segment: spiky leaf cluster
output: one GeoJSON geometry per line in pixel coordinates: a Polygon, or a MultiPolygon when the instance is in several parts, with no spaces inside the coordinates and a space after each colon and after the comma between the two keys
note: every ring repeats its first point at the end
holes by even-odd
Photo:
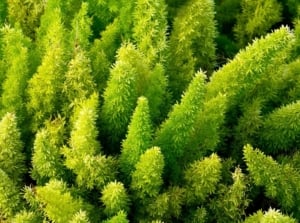
{"type": "Polygon", "coordinates": [[[120,165],[122,173],[124,173],[126,178],[130,176],[135,169],[135,164],[139,161],[140,157],[147,149],[151,147],[152,135],[153,130],[152,129],[149,111],[148,102],[147,98],[143,97],[140,97],[137,102],[137,106],[132,116],[130,124],[128,126],[128,131],[125,139],[122,143],[121,153],[120,158],[120,165]]]}
{"type": "Polygon", "coordinates": [[[24,0],[0,0],[0,222],[71,222],[75,223],[112,222],[120,223],[137,222],[145,223],[180,222],[293,222],[300,218],[300,175],[299,130],[300,66],[299,1],[295,0],[187,0],[24,0]]]}
{"type": "Polygon", "coordinates": [[[12,182],[17,183],[22,181],[23,174],[25,173],[25,155],[23,152],[23,144],[21,140],[21,134],[17,126],[17,121],[16,116],[12,113],[8,113],[0,120],[0,169],[5,172],[12,182]]]}
{"type": "Polygon", "coordinates": [[[128,212],[129,208],[129,198],[127,194],[126,190],[123,184],[115,181],[116,182],[111,182],[109,183],[103,188],[102,193],[101,200],[105,206],[104,212],[109,216],[112,216],[117,214],[121,211],[128,212]]]}
{"type": "Polygon", "coordinates": [[[214,40],[216,36],[216,26],[214,18],[214,2],[211,0],[197,0],[195,1],[189,1],[181,7],[176,16],[173,23],[173,30],[170,37],[170,41],[169,52],[170,56],[167,67],[167,72],[169,76],[170,84],[174,97],[176,100],[180,98],[180,96],[191,80],[195,72],[199,69],[210,70],[214,67],[215,51],[215,47],[214,40]]]}
{"type": "Polygon", "coordinates": [[[65,127],[65,122],[62,118],[58,118],[54,120],[47,122],[45,127],[37,132],[36,137],[34,142],[32,160],[32,177],[40,183],[46,181],[51,178],[59,179],[63,177],[65,173],[65,168],[63,164],[63,161],[61,153],[61,147],[64,143],[65,127]]]}
{"type": "Polygon", "coordinates": [[[290,210],[298,207],[299,203],[299,192],[300,174],[297,169],[294,168],[288,164],[283,165],[278,163],[271,157],[266,155],[262,152],[257,149],[253,149],[249,144],[244,147],[244,158],[247,165],[247,168],[256,186],[264,186],[266,195],[271,198],[275,198],[280,204],[284,209],[290,210]],[[287,173],[289,176],[288,181],[286,177],[287,173]]]}
{"type": "Polygon", "coordinates": [[[46,37],[44,37],[47,44],[45,47],[45,54],[37,71],[29,81],[27,90],[29,97],[29,102],[27,105],[29,113],[33,116],[33,130],[37,130],[41,126],[43,122],[56,112],[60,110],[62,101],[61,93],[63,84],[66,61],[65,31],[61,19],[61,13],[59,9],[56,9],[54,15],[47,31],[46,37]]]}
{"type": "Polygon", "coordinates": [[[273,0],[254,0],[256,1],[243,0],[241,2],[242,12],[237,17],[237,22],[234,28],[235,33],[238,41],[242,46],[247,44],[250,40],[259,35],[265,34],[271,27],[282,19],[282,6],[279,1],[273,0]]]}
{"type": "Polygon", "coordinates": [[[131,189],[135,192],[137,197],[141,199],[149,197],[154,197],[158,195],[163,184],[162,176],[164,165],[164,159],[163,155],[158,147],[152,147],[144,152],[141,156],[138,162],[135,167],[135,170],[132,175],[131,189]]]}
{"type": "Polygon", "coordinates": [[[139,0],[136,4],[134,11],[134,20],[133,35],[137,43],[138,48],[143,52],[147,59],[152,63],[163,61],[166,57],[165,53],[167,46],[166,36],[167,26],[166,5],[164,0],[150,0],[152,1],[139,0]]]}
{"type": "MultiPolygon", "coordinates": [[[[193,126],[197,117],[198,112],[202,108],[203,104],[204,97],[205,91],[205,76],[202,72],[198,72],[182,97],[180,104],[175,104],[172,109],[167,118],[160,127],[156,134],[156,139],[154,140],[154,144],[160,146],[165,158],[167,175],[172,173],[170,172],[179,172],[177,168],[179,168],[179,161],[184,155],[185,147],[187,146],[189,137],[193,130],[193,126]],[[174,168],[177,171],[170,171],[174,168]]],[[[173,176],[174,181],[179,176],[173,176]]]]}
{"type": "Polygon", "coordinates": [[[36,194],[37,199],[41,204],[45,206],[44,211],[47,217],[53,221],[60,223],[68,222],[72,219],[74,215],[82,209],[84,209],[84,205],[82,201],[73,197],[69,190],[64,182],[57,180],[52,180],[44,186],[36,187],[36,194]]]}
{"type": "Polygon", "coordinates": [[[7,112],[13,112],[19,117],[21,123],[27,118],[27,114],[25,105],[26,103],[26,94],[27,82],[31,76],[32,67],[34,59],[32,54],[30,50],[31,46],[30,40],[23,34],[21,30],[17,28],[12,28],[7,26],[1,29],[3,37],[3,60],[6,65],[6,71],[3,77],[1,102],[2,106],[2,114],[5,114],[7,112]]]}
{"type": "Polygon", "coordinates": [[[274,209],[269,208],[271,209],[267,210],[269,211],[263,212],[261,210],[257,212],[251,216],[247,218],[246,219],[244,222],[247,223],[264,222],[277,223],[285,222],[286,223],[296,223],[297,221],[293,218],[283,214],[279,211],[274,209]]]}
{"type": "Polygon", "coordinates": [[[190,204],[198,204],[204,201],[207,196],[214,193],[217,188],[217,185],[221,178],[221,167],[222,169],[221,159],[216,154],[212,154],[212,155],[201,160],[196,161],[190,164],[190,165],[187,169],[184,174],[184,178],[186,182],[186,202],[190,204]]]}

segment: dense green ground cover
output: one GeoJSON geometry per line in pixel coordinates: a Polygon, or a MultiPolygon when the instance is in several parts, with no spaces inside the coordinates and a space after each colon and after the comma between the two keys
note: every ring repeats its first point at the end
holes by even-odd
{"type": "Polygon", "coordinates": [[[64,223],[104,222],[109,223],[144,222],[230,222],[297,222],[300,216],[300,4],[298,0],[113,0],[1,0],[0,7],[0,222],[29,223],[49,222],[64,223]]]}

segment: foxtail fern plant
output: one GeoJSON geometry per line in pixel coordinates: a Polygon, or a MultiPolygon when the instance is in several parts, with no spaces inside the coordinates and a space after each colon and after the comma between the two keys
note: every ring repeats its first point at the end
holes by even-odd
{"type": "Polygon", "coordinates": [[[136,198],[141,199],[145,199],[149,197],[154,197],[158,195],[161,189],[163,182],[162,176],[164,165],[164,158],[159,147],[152,147],[144,152],[135,166],[135,170],[132,175],[132,181],[130,187],[134,192],[136,198]]]}
{"type": "Polygon", "coordinates": [[[169,55],[167,67],[167,73],[169,77],[170,84],[170,88],[173,93],[174,99],[177,101],[192,79],[195,72],[200,69],[212,71],[214,67],[215,53],[215,43],[214,43],[217,32],[216,31],[216,25],[214,17],[214,1],[210,0],[195,0],[191,1],[187,1],[178,11],[173,23],[173,29],[170,36],[169,51],[169,55]]]}
{"type": "Polygon", "coordinates": [[[127,180],[131,178],[131,175],[135,168],[136,163],[139,161],[140,157],[147,149],[151,147],[152,143],[152,137],[153,131],[149,111],[148,100],[144,97],[139,97],[137,105],[131,118],[130,124],[128,126],[128,131],[125,139],[122,143],[120,159],[120,169],[124,176],[127,180]]]}
{"type": "Polygon", "coordinates": [[[158,62],[163,62],[166,58],[167,39],[166,41],[167,24],[166,5],[164,0],[152,0],[148,1],[144,0],[138,0],[134,9],[133,36],[136,42],[139,49],[145,56],[149,60],[152,65],[158,62]]]}
{"type": "Polygon", "coordinates": [[[271,157],[266,155],[258,149],[253,149],[250,145],[246,145],[243,150],[244,154],[244,158],[251,178],[252,178],[255,185],[259,186],[263,186],[265,189],[265,195],[270,198],[276,199],[283,209],[286,210],[293,211],[295,217],[300,217],[299,205],[300,201],[299,193],[300,175],[299,171],[288,164],[280,164],[271,157]],[[286,178],[287,175],[290,178],[286,178]]]}
{"type": "Polygon", "coordinates": [[[1,167],[0,169],[0,219],[3,220],[8,219],[14,216],[17,212],[21,210],[22,206],[20,193],[19,192],[19,188],[16,184],[1,167]]]}
{"type": "Polygon", "coordinates": [[[28,80],[31,78],[33,67],[34,56],[32,53],[32,44],[29,38],[26,37],[19,28],[11,28],[5,25],[1,30],[3,37],[3,60],[6,65],[3,79],[2,88],[1,102],[2,106],[1,111],[2,115],[8,112],[14,112],[18,118],[19,126],[23,126],[24,122],[28,117],[26,110],[26,89],[28,84],[28,80]]]}
{"type": "Polygon", "coordinates": [[[32,169],[31,174],[32,178],[36,180],[39,185],[46,183],[50,178],[58,179],[65,178],[66,171],[64,164],[63,166],[64,161],[61,155],[61,148],[64,143],[65,137],[65,120],[59,117],[52,121],[47,121],[45,127],[39,130],[36,135],[33,148],[32,163],[32,169]]]}
{"type": "Polygon", "coordinates": [[[297,220],[284,214],[283,214],[278,210],[277,210],[270,208],[269,210],[264,212],[260,210],[245,219],[244,223],[248,223],[265,222],[269,222],[278,223],[282,222],[289,223],[296,223],[297,221],[297,220]]]}
{"type": "Polygon", "coordinates": [[[274,24],[278,23],[282,18],[282,6],[279,1],[275,0],[258,0],[252,1],[246,0],[242,0],[241,3],[242,12],[237,15],[237,22],[234,28],[234,31],[239,44],[244,47],[251,40],[255,37],[266,34],[274,24]]]}
{"type": "Polygon", "coordinates": [[[160,147],[165,158],[165,176],[170,179],[177,180],[180,174],[180,161],[183,157],[185,148],[189,142],[189,138],[193,130],[193,127],[197,118],[198,113],[201,109],[203,105],[205,90],[205,80],[206,76],[202,72],[198,72],[183,95],[181,100],[179,104],[175,104],[172,109],[167,118],[161,125],[157,132],[155,137],[154,144],[160,147]]]}
{"type": "Polygon", "coordinates": [[[12,113],[8,113],[3,116],[0,122],[0,169],[2,169],[13,182],[17,185],[22,182],[23,178],[23,174],[24,174],[26,170],[25,163],[25,154],[23,150],[23,143],[21,140],[21,134],[19,129],[17,125],[17,120],[16,116],[12,113]]]}
{"type": "Polygon", "coordinates": [[[105,206],[104,211],[107,216],[113,216],[117,214],[121,211],[123,211],[128,214],[129,208],[129,198],[125,188],[123,184],[119,182],[114,181],[109,183],[104,187],[102,191],[101,200],[105,206]]]}
{"type": "Polygon", "coordinates": [[[61,110],[61,105],[64,100],[61,93],[63,85],[65,69],[67,61],[66,40],[66,35],[61,18],[61,14],[59,9],[56,9],[54,14],[49,23],[49,28],[45,37],[45,53],[42,59],[42,62],[37,71],[29,81],[27,90],[29,98],[29,101],[27,105],[28,111],[33,117],[32,124],[32,128],[35,132],[40,127],[41,127],[44,121],[56,113],[61,110]]]}
{"type": "Polygon", "coordinates": [[[115,163],[115,159],[101,154],[102,152],[100,143],[97,139],[98,135],[98,130],[96,125],[96,121],[98,116],[98,94],[94,93],[87,99],[78,104],[74,112],[73,123],[69,145],[70,147],[64,146],[62,152],[66,158],[65,161],[65,165],[76,174],[76,181],[79,186],[88,189],[101,188],[108,182],[115,179],[116,170],[115,163]]]}
{"type": "Polygon", "coordinates": [[[67,222],[71,221],[74,215],[81,210],[89,209],[85,205],[83,201],[72,196],[70,190],[67,186],[63,181],[55,180],[51,180],[44,186],[40,186],[36,187],[36,197],[39,203],[44,206],[44,215],[53,221],[59,223],[67,222]]]}
{"type": "Polygon", "coordinates": [[[102,108],[102,114],[101,116],[102,122],[105,127],[105,132],[112,142],[110,142],[114,147],[119,146],[120,141],[124,138],[126,131],[128,125],[130,121],[130,118],[135,107],[138,96],[137,82],[139,67],[143,70],[144,64],[140,64],[141,56],[133,44],[128,43],[123,45],[118,51],[117,60],[115,64],[111,70],[109,79],[103,96],[104,100],[102,108]]]}
{"type": "Polygon", "coordinates": [[[216,191],[218,182],[221,180],[221,173],[222,165],[220,157],[216,154],[212,154],[212,155],[201,160],[196,161],[190,164],[184,173],[184,179],[186,183],[185,185],[186,193],[186,203],[189,205],[199,205],[204,202],[207,197],[212,194],[216,191]]]}
{"type": "Polygon", "coordinates": [[[261,145],[266,152],[275,154],[279,152],[292,150],[298,148],[300,128],[299,129],[300,121],[299,123],[300,116],[299,118],[300,101],[289,104],[273,111],[273,112],[266,116],[261,128],[259,136],[260,137],[261,145]]]}

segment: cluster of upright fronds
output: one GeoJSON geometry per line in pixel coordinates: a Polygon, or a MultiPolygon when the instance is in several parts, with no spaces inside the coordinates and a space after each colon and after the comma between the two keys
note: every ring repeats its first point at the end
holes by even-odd
{"type": "Polygon", "coordinates": [[[47,222],[70,223],[187,222],[246,222],[281,222],[296,223],[300,216],[300,115],[300,3],[290,0],[186,0],[137,0],[133,1],[117,0],[0,0],[0,222],[33,223],[47,222]]]}

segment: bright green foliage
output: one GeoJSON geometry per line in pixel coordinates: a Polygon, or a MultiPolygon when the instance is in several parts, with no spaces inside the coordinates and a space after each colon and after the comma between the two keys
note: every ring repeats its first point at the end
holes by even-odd
{"type": "MultiPolygon", "coordinates": [[[[284,165],[278,164],[272,157],[264,155],[262,152],[256,149],[255,150],[249,145],[244,146],[244,158],[247,165],[247,168],[253,180],[255,185],[260,186],[264,186],[266,196],[271,198],[275,198],[282,206],[284,208],[289,210],[294,207],[299,207],[300,201],[299,192],[300,194],[300,173],[295,169],[288,164],[284,165]]],[[[297,216],[300,214],[298,209],[294,214],[297,216]]]]}
{"type": "Polygon", "coordinates": [[[105,212],[107,216],[112,216],[117,214],[122,210],[126,212],[126,214],[129,210],[129,198],[123,184],[119,182],[116,181],[108,183],[102,190],[101,200],[103,203],[105,207],[104,212],[105,212]]]}
{"type": "Polygon", "coordinates": [[[148,204],[147,207],[147,212],[148,212],[151,219],[162,219],[167,214],[169,206],[168,204],[169,200],[169,197],[167,193],[163,193],[161,194],[160,194],[156,197],[155,197],[154,201],[150,202],[149,206],[148,204]]]}
{"type": "Polygon", "coordinates": [[[167,192],[169,199],[168,206],[169,204],[169,215],[173,217],[178,218],[180,217],[181,213],[182,206],[185,201],[185,189],[177,186],[173,186],[169,188],[168,188],[167,192]]]}
{"type": "Polygon", "coordinates": [[[70,105],[78,103],[81,100],[88,98],[92,93],[96,91],[96,85],[94,81],[93,77],[91,73],[92,72],[91,67],[90,60],[87,56],[84,50],[79,49],[76,52],[73,59],[70,62],[68,66],[68,70],[65,75],[65,79],[63,85],[63,91],[66,96],[66,107],[70,108],[70,105]]]}
{"type": "Polygon", "coordinates": [[[60,23],[63,23],[63,13],[62,13],[60,0],[48,0],[43,7],[44,9],[43,13],[40,19],[40,24],[36,31],[36,38],[37,46],[39,50],[41,55],[44,55],[45,52],[48,45],[49,45],[49,41],[47,37],[51,26],[53,26],[54,21],[57,20],[58,15],[59,17],[60,23]]]}
{"type": "Polygon", "coordinates": [[[65,107],[65,112],[68,113],[68,110],[81,100],[88,98],[92,93],[96,91],[96,84],[92,72],[91,62],[89,58],[88,52],[90,44],[89,39],[92,34],[91,27],[91,18],[87,16],[88,10],[88,3],[83,2],[80,10],[75,16],[72,22],[72,31],[70,35],[70,46],[74,49],[73,56],[71,60],[68,65],[68,70],[66,73],[64,82],[63,87],[63,92],[66,97],[65,107]]]}
{"type": "Polygon", "coordinates": [[[177,186],[174,186],[169,188],[166,192],[160,194],[151,201],[149,205],[147,205],[147,212],[149,215],[151,219],[162,219],[168,222],[172,217],[176,218],[176,219],[180,217],[181,213],[181,208],[184,202],[185,196],[184,198],[185,193],[184,189],[177,186]]]}
{"type": "Polygon", "coordinates": [[[294,219],[288,216],[282,214],[280,211],[273,209],[270,208],[267,212],[264,213],[260,210],[251,216],[247,217],[244,223],[258,223],[256,222],[263,223],[294,223],[298,222],[294,219]]]}
{"type": "Polygon", "coordinates": [[[205,102],[203,108],[198,114],[196,120],[194,124],[193,131],[189,139],[189,143],[187,147],[186,156],[185,156],[187,160],[196,160],[201,158],[208,153],[215,151],[221,139],[221,128],[225,121],[225,117],[226,107],[227,103],[226,96],[221,94],[205,102]]]}
{"type": "Polygon", "coordinates": [[[133,34],[133,30],[132,32],[133,27],[134,17],[133,18],[134,10],[134,9],[136,5],[136,1],[133,1],[121,0],[118,2],[122,3],[118,6],[123,8],[119,11],[120,25],[122,34],[125,41],[127,41],[131,39],[133,34]]]}
{"type": "Polygon", "coordinates": [[[147,149],[151,147],[152,142],[152,134],[153,132],[149,113],[148,100],[144,97],[140,97],[137,102],[137,106],[132,116],[130,124],[128,126],[128,131],[125,139],[122,143],[121,153],[120,158],[120,167],[123,174],[125,174],[125,178],[128,179],[132,172],[134,171],[136,163],[139,161],[140,157],[147,149]]]}
{"type": "Polygon", "coordinates": [[[80,187],[84,187],[88,189],[91,189],[95,187],[99,189],[102,189],[104,185],[111,181],[116,179],[117,168],[115,159],[111,157],[107,157],[103,155],[99,155],[95,156],[86,155],[81,158],[81,161],[73,164],[71,159],[69,163],[66,164],[70,166],[73,165],[76,167],[71,168],[76,174],[76,182],[80,187]]]}
{"type": "Polygon", "coordinates": [[[36,215],[43,216],[43,211],[38,200],[36,196],[36,188],[32,186],[25,186],[23,189],[22,194],[23,192],[23,197],[28,205],[30,209],[29,210],[34,212],[36,215]]]}
{"type": "Polygon", "coordinates": [[[101,92],[105,89],[106,85],[109,75],[109,71],[112,65],[115,60],[115,56],[116,52],[120,45],[121,40],[120,37],[120,23],[117,17],[111,24],[107,25],[105,30],[101,34],[101,38],[94,41],[90,50],[90,55],[92,67],[93,74],[99,91],[101,92]]]}
{"type": "Polygon", "coordinates": [[[277,159],[280,164],[288,164],[295,169],[299,169],[300,167],[300,151],[298,150],[291,155],[284,155],[278,156],[278,159],[277,159]]]}
{"type": "Polygon", "coordinates": [[[253,101],[242,108],[243,115],[239,118],[238,123],[238,124],[235,128],[235,135],[236,141],[235,143],[237,148],[240,152],[240,148],[247,143],[253,143],[258,142],[256,138],[263,123],[262,112],[262,99],[259,98],[254,100],[253,101]]]}
{"type": "Polygon", "coordinates": [[[198,112],[202,108],[205,90],[204,81],[205,83],[205,76],[202,72],[198,72],[190,84],[188,88],[182,97],[180,104],[175,104],[173,107],[166,120],[161,126],[156,135],[156,138],[154,142],[155,145],[160,146],[165,158],[166,166],[166,174],[174,174],[172,177],[175,181],[178,176],[179,170],[179,161],[183,156],[185,147],[186,147],[193,129],[192,129],[196,120],[198,112]],[[171,173],[172,169],[175,172],[171,173]]]}
{"type": "Polygon", "coordinates": [[[215,52],[215,47],[214,40],[216,36],[216,27],[214,17],[214,0],[194,0],[192,1],[188,1],[178,12],[173,24],[173,29],[170,38],[169,54],[167,70],[167,74],[169,75],[170,87],[176,100],[180,98],[180,96],[190,81],[191,81],[196,70],[200,68],[204,70],[212,70],[214,66],[215,52]]]}
{"type": "MultiPolygon", "coordinates": [[[[250,143],[260,147],[264,150],[274,154],[284,150],[283,144],[272,147],[272,140],[265,140],[263,135],[267,135],[270,133],[269,126],[265,128],[264,125],[270,114],[276,112],[278,108],[296,101],[299,97],[300,93],[300,89],[298,85],[299,81],[299,70],[300,64],[298,60],[294,60],[293,62],[280,65],[283,62],[279,62],[277,66],[270,66],[266,71],[265,75],[258,79],[255,85],[250,88],[243,97],[236,101],[236,105],[235,112],[232,107],[230,112],[234,114],[229,122],[237,123],[237,125],[233,127],[235,153],[240,153],[239,158],[241,155],[240,151],[244,144],[250,143]]],[[[287,139],[280,138],[276,138],[276,143],[280,140],[282,142],[286,140],[290,143],[294,140],[292,137],[287,139]]],[[[287,130],[294,127],[291,126],[285,122],[287,130]]],[[[278,123],[279,120],[276,120],[275,126],[282,125],[282,122],[278,123]]],[[[287,132],[282,132],[278,134],[282,136],[287,132]]],[[[273,137],[277,137],[274,134],[273,137]]]]}
{"type": "Polygon", "coordinates": [[[33,38],[35,37],[35,30],[39,25],[39,20],[41,15],[42,15],[44,8],[44,1],[40,0],[25,0],[27,1],[19,0],[5,0],[7,1],[8,11],[8,19],[10,23],[14,25],[19,23],[21,26],[22,30],[24,33],[26,35],[33,38]]]}
{"type": "Polygon", "coordinates": [[[65,122],[62,118],[58,118],[52,121],[47,121],[45,127],[37,132],[36,137],[34,142],[32,160],[32,177],[40,184],[46,181],[50,178],[54,178],[58,179],[62,178],[65,174],[65,169],[63,165],[63,161],[60,149],[64,142],[65,128],[65,122]]]}
{"type": "Polygon", "coordinates": [[[264,122],[261,129],[260,136],[262,142],[260,144],[264,146],[262,150],[267,151],[270,153],[276,153],[280,151],[287,151],[292,148],[297,148],[299,140],[300,140],[299,136],[300,130],[299,126],[300,124],[299,120],[300,118],[299,114],[300,106],[300,101],[289,104],[285,106],[275,110],[265,118],[264,122]]]}
{"type": "Polygon", "coordinates": [[[90,16],[89,18],[87,14],[88,12],[88,6],[89,6],[87,2],[83,2],[81,5],[81,9],[79,11],[75,16],[72,22],[72,29],[70,43],[71,41],[71,46],[75,49],[80,48],[84,50],[88,50],[90,44],[89,39],[90,38],[92,34],[91,25],[92,22],[90,16]]]}
{"type": "Polygon", "coordinates": [[[139,53],[132,44],[128,43],[123,45],[118,51],[117,60],[113,68],[111,69],[110,78],[108,81],[107,86],[104,93],[104,101],[102,109],[102,114],[101,118],[106,132],[111,138],[113,144],[118,143],[125,135],[127,127],[130,121],[130,118],[134,109],[136,105],[137,95],[137,70],[140,69],[136,66],[145,66],[142,64],[140,64],[140,57],[139,53]]]}
{"type": "Polygon", "coordinates": [[[4,219],[8,217],[12,217],[15,213],[19,211],[21,207],[21,200],[19,190],[16,185],[15,183],[1,167],[0,170],[0,219],[4,219]]]}
{"type": "Polygon", "coordinates": [[[65,36],[65,31],[62,24],[60,10],[56,9],[54,14],[50,25],[45,38],[45,42],[48,44],[45,47],[45,54],[42,59],[42,64],[39,66],[37,71],[34,75],[29,81],[28,92],[29,97],[28,110],[33,116],[33,122],[32,127],[35,131],[44,121],[56,112],[60,110],[61,105],[63,98],[60,96],[61,94],[64,78],[65,67],[66,63],[65,36]]]}
{"type": "Polygon", "coordinates": [[[105,221],[102,222],[105,223],[129,223],[129,221],[127,219],[126,213],[123,211],[119,211],[116,215],[105,221]]]}
{"type": "Polygon", "coordinates": [[[144,223],[181,222],[193,223],[264,222],[297,222],[290,218],[300,219],[300,167],[298,106],[300,102],[300,9],[299,0],[102,0],[0,0],[0,222],[109,223],[121,223],[136,222],[144,223]],[[263,153],[249,146],[243,147],[249,143],[261,148],[263,153]],[[269,207],[279,209],[283,212],[271,210],[265,212],[269,207]]]}
{"type": "Polygon", "coordinates": [[[101,147],[100,143],[97,139],[98,135],[98,130],[96,124],[98,116],[98,111],[99,101],[98,94],[94,93],[88,98],[82,101],[75,107],[73,117],[72,119],[74,123],[73,123],[69,145],[71,150],[66,154],[67,158],[67,164],[69,158],[76,159],[80,161],[84,155],[94,155],[100,152],[101,147]]]}
{"type": "Polygon", "coordinates": [[[245,175],[242,172],[240,168],[236,168],[234,173],[232,175],[233,180],[233,184],[227,187],[222,188],[219,192],[220,194],[216,201],[216,203],[212,203],[212,208],[214,212],[216,218],[216,222],[240,222],[246,214],[245,215],[245,210],[249,204],[249,200],[246,193],[247,191],[247,183],[245,175]]]}
{"type": "Polygon", "coordinates": [[[149,0],[151,1],[143,0],[138,0],[135,7],[134,11],[133,30],[133,36],[137,43],[138,48],[145,56],[150,63],[161,62],[165,59],[165,53],[167,45],[166,38],[167,25],[166,14],[166,5],[164,0],[149,0]]]}
{"type": "Polygon", "coordinates": [[[106,131],[113,144],[118,144],[124,137],[126,132],[127,126],[130,122],[130,118],[135,107],[138,96],[144,96],[151,99],[149,101],[150,113],[154,120],[159,120],[161,113],[161,108],[164,103],[163,97],[166,97],[166,92],[167,82],[162,64],[156,64],[152,70],[148,61],[142,53],[138,50],[130,43],[126,43],[118,50],[117,60],[111,71],[109,79],[104,94],[104,102],[102,110],[102,117],[104,126],[106,126],[106,131]]]}
{"type": "Polygon", "coordinates": [[[280,90],[279,91],[278,101],[282,102],[282,104],[287,104],[292,103],[300,99],[300,77],[299,73],[300,65],[300,58],[299,58],[283,67],[282,65],[282,69],[278,71],[283,73],[282,77],[281,75],[280,81],[277,82],[279,87],[281,86],[280,90]]]}
{"type": "Polygon", "coordinates": [[[214,73],[210,81],[207,85],[207,93],[206,97],[210,99],[217,96],[220,93],[226,94],[230,106],[228,109],[234,104],[239,104],[244,100],[246,95],[249,96],[255,91],[257,85],[263,77],[268,78],[268,70],[271,68],[276,69],[289,56],[294,43],[294,36],[286,26],[279,29],[268,35],[264,38],[256,40],[244,50],[242,50],[237,54],[233,60],[214,73]]]}
{"type": "Polygon", "coordinates": [[[217,183],[221,180],[221,171],[222,167],[221,160],[216,154],[212,154],[212,155],[201,160],[196,161],[189,165],[188,169],[186,170],[184,174],[186,193],[186,202],[189,204],[198,204],[204,201],[210,194],[214,193],[217,187],[217,183]]]}
{"type": "Polygon", "coordinates": [[[39,223],[43,221],[41,217],[42,216],[40,216],[35,213],[31,211],[22,211],[20,212],[14,216],[14,217],[11,222],[14,223],[39,223]]]}
{"type": "Polygon", "coordinates": [[[281,15],[282,7],[280,3],[276,0],[241,0],[242,13],[237,16],[237,22],[234,30],[238,41],[241,46],[245,46],[249,41],[258,36],[267,33],[272,26],[281,20],[281,15]]]}
{"type": "Polygon", "coordinates": [[[90,98],[86,99],[76,107],[73,119],[74,121],[69,144],[70,148],[64,147],[63,152],[66,158],[65,165],[77,175],[76,180],[79,186],[83,186],[91,190],[94,186],[101,188],[108,182],[115,179],[115,160],[112,158],[99,155],[101,147],[99,141],[97,140],[98,132],[96,125],[96,120],[98,116],[98,94],[93,94],[90,98]]]}
{"type": "Polygon", "coordinates": [[[25,156],[23,153],[23,144],[20,138],[20,132],[17,126],[17,121],[15,115],[12,113],[8,113],[0,120],[0,167],[14,183],[18,183],[22,180],[22,176],[25,171],[25,156]]]}
{"type": "Polygon", "coordinates": [[[71,194],[65,183],[61,181],[55,180],[50,180],[45,186],[41,187],[36,187],[36,196],[38,200],[44,207],[44,211],[46,216],[51,220],[58,223],[62,223],[69,222],[75,214],[81,210],[84,210],[84,206],[83,202],[79,199],[74,198],[71,194]]]}
{"type": "MultiPolygon", "coordinates": [[[[45,51],[45,49],[48,44],[47,36],[49,35],[48,32],[51,28],[53,21],[53,19],[57,17],[58,10],[59,12],[59,16],[61,21],[64,25],[64,27],[69,28],[73,27],[72,26],[72,22],[74,18],[74,16],[80,9],[82,4],[82,0],[48,0],[46,1],[42,1],[44,8],[43,14],[42,15],[40,19],[40,23],[38,28],[36,32],[37,32],[36,37],[37,46],[41,54],[43,55],[45,51]]],[[[63,37],[68,37],[68,34],[63,37]]],[[[37,1],[35,0],[30,0],[33,1],[37,1]]]]}
{"type": "Polygon", "coordinates": [[[153,147],[144,152],[141,156],[139,162],[135,165],[136,170],[133,172],[132,177],[131,189],[135,192],[137,198],[142,199],[149,197],[154,197],[158,195],[160,190],[163,183],[162,176],[164,165],[164,159],[163,155],[158,147],[153,147]]]}
{"type": "Polygon", "coordinates": [[[2,110],[2,114],[5,114],[7,112],[13,112],[17,115],[20,120],[19,123],[21,124],[26,117],[25,96],[25,91],[27,86],[27,82],[30,77],[31,65],[33,59],[30,53],[30,40],[22,34],[21,30],[16,28],[11,28],[6,26],[1,30],[3,37],[3,60],[6,65],[5,79],[2,86],[3,90],[1,97],[2,110]]]}
{"type": "Polygon", "coordinates": [[[90,223],[89,218],[88,220],[87,213],[85,211],[79,210],[73,217],[71,221],[69,222],[72,223],[90,223]]]}
{"type": "Polygon", "coordinates": [[[162,122],[164,117],[167,113],[170,106],[169,107],[170,96],[167,90],[168,81],[166,76],[166,72],[164,67],[162,63],[157,63],[151,71],[151,72],[148,77],[145,77],[141,78],[138,84],[142,88],[140,89],[145,89],[139,94],[148,97],[151,118],[156,125],[156,123],[160,123],[162,122]]]}

